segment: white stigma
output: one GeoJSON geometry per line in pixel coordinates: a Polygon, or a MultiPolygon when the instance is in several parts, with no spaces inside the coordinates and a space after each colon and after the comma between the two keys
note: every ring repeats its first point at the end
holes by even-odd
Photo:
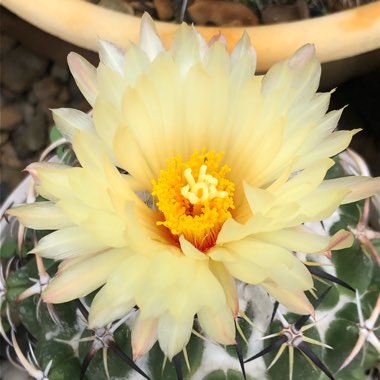
{"type": "Polygon", "coordinates": [[[192,169],[190,168],[185,169],[184,176],[188,184],[181,188],[181,192],[182,196],[190,201],[194,205],[202,203],[208,200],[211,200],[217,197],[222,198],[226,197],[229,194],[225,191],[217,191],[218,180],[210,174],[206,174],[207,169],[207,165],[202,165],[199,170],[197,182],[194,178],[192,174],[192,169]]]}

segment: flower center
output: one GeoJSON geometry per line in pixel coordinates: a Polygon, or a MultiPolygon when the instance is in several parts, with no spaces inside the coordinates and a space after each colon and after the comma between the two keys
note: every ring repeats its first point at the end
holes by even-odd
{"type": "Polygon", "coordinates": [[[222,155],[210,152],[199,154],[196,150],[187,162],[183,162],[180,156],[168,160],[168,170],[161,170],[159,178],[153,182],[153,190],[152,194],[157,200],[156,205],[162,213],[164,219],[157,223],[168,228],[174,238],[178,242],[179,236],[183,235],[190,242],[201,251],[205,252],[215,244],[219,232],[225,220],[231,217],[230,210],[234,208],[233,200],[234,184],[224,177],[230,170],[227,165],[218,168],[222,155]]]}

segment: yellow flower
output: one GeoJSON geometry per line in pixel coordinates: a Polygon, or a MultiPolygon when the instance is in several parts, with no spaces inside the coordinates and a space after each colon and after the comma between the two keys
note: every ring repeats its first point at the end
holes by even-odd
{"type": "Polygon", "coordinates": [[[208,45],[193,27],[182,25],[174,36],[170,49],[164,48],[149,17],[143,16],[140,45],[132,45],[125,53],[106,41],[100,43],[100,65],[96,69],[78,55],[71,53],[68,60],[77,84],[93,108],[91,116],[68,108],[53,111],[56,124],[64,136],[71,141],[80,165],[76,167],[37,162],[27,168],[36,180],[36,190],[47,200],[9,210],[26,226],[33,229],[56,230],[43,238],[31,253],[61,261],[58,272],[43,294],[45,302],[61,303],[84,296],[101,287],[91,305],[89,324],[96,328],[126,315],[136,304],[140,310],[132,334],[133,353],[136,359],[149,350],[157,339],[163,351],[170,359],[186,345],[190,337],[195,315],[204,333],[220,344],[232,344],[235,340],[234,320],[239,310],[235,280],[262,286],[277,300],[292,311],[303,314],[312,313],[313,309],[304,292],[314,287],[310,273],[293,252],[322,253],[331,243],[340,248],[351,244],[351,238],[340,242],[341,234],[331,238],[314,234],[303,227],[303,223],[325,219],[341,204],[368,197],[380,188],[380,180],[354,176],[324,181],[327,170],[333,165],[331,157],[345,149],[356,131],[334,131],[342,111],[333,111],[326,114],[330,93],[316,93],[321,69],[312,45],[304,46],[289,59],[276,65],[264,76],[255,76],[255,54],[247,35],[243,36],[229,55],[221,37],[215,39],[208,45]]]}

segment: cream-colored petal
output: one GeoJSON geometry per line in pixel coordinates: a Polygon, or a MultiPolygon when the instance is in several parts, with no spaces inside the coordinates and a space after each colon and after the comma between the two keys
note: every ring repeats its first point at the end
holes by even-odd
{"type": "Polygon", "coordinates": [[[161,52],[165,50],[163,46],[162,42],[157,33],[154,23],[152,19],[148,13],[144,13],[141,19],[141,24],[139,44],[140,48],[145,51],[145,52],[151,61],[161,52]]]}
{"type": "Polygon", "coordinates": [[[277,189],[275,193],[276,195],[276,202],[280,203],[285,202],[289,203],[300,199],[318,187],[322,182],[329,168],[330,168],[334,165],[334,161],[328,158],[323,160],[318,161],[306,168],[302,171],[294,176],[282,186],[277,189]]]}
{"type": "Polygon", "coordinates": [[[40,239],[37,246],[30,251],[30,253],[35,253],[42,257],[49,258],[56,260],[63,260],[80,256],[87,256],[100,251],[104,250],[108,247],[98,241],[95,235],[89,233],[81,227],[75,227],[64,228],[49,234],[40,239]]]}
{"type": "Polygon", "coordinates": [[[239,304],[236,286],[234,279],[226,269],[223,263],[221,263],[214,261],[210,261],[210,269],[217,279],[222,286],[225,294],[228,305],[231,309],[235,318],[236,318],[239,311],[239,304]]]}
{"type": "Polygon", "coordinates": [[[76,224],[82,227],[91,234],[94,234],[101,243],[111,247],[122,247],[127,245],[126,233],[127,233],[125,224],[123,220],[112,212],[100,210],[96,210],[88,207],[78,200],[72,199],[66,199],[58,202],[59,207],[64,211],[64,215],[66,216],[76,224]]]}
{"type": "Polygon", "coordinates": [[[208,50],[208,47],[204,40],[194,28],[192,28],[185,24],[182,24],[177,30],[173,36],[171,43],[170,52],[174,59],[174,60],[180,69],[182,75],[185,76],[190,68],[194,65],[200,62],[202,58],[208,50]]]}
{"type": "Polygon", "coordinates": [[[150,61],[146,53],[142,49],[132,43],[125,55],[125,66],[124,77],[126,85],[134,85],[138,77],[149,67],[150,61]]]}
{"type": "Polygon", "coordinates": [[[81,111],[75,109],[63,108],[62,108],[52,110],[53,118],[56,126],[60,132],[67,140],[71,142],[73,138],[74,134],[77,129],[82,130],[93,131],[94,129],[91,117],[87,114],[81,111]]]}
{"type": "Polygon", "coordinates": [[[95,252],[88,255],[79,256],[72,258],[66,259],[60,262],[59,266],[58,264],[58,269],[56,275],[66,270],[71,267],[73,267],[87,260],[91,257],[95,256],[99,254],[99,252],[95,252]]]}
{"type": "Polygon", "coordinates": [[[330,216],[342,202],[349,193],[351,191],[346,188],[333,188],[329,189],[321,187],[316,190],[305,197],[299,201],[300,208],[299,213],[304,215],[304,221],[319,221],[324,219],[330,216]]]}
{"type": "Polygon", "coordinates": [[[230,66],[230,57],[226,49],[225,43],[223,43],[222,39],[218,39],[211,44],[204,58],[203,63],[204,66],[211,75],[219,76],[224,75],[230,72],[231,67],[230,66]]]}
{"type": "Polygon", "coordinates": [[[148,260],[141,255],[137,255],[125,248],[125,257],[115,268],[104,287],[99,291],[92,302],[89,317],[89,326],[93,327],[106,325],[114,320],[122,317],[128,313],[132,307],[136,305],[135,296],[140,288],[147,282],[145,277],[148,260]]]}
{"type": "Polygon", "coordinates": [[[96,98],[98,94],[97,82],[96,75],[96,68],[92,65],[85,59],[79,55],[73,52],[68,54],[67,60],[70,70],[75,80],[78,87],[90,105],[94,106],[96,98]]]}
{"type": "Polygon", "coordinates": [[[226,297],[223,289],[219,281],[210,270],[208,266],[208,260],[194,260],[183,255],[168,251],[161,251],[152,256],[150,263],[145,269],[144,277],[149,278],[149,283],[142,287],[136,295],[136,301],[144,318],[152,318],[159,317],[159,313],[168,310],[174,318],[181,320],[186,319],[189,314],[193,315],[202,307],[211,303],[216,307],[220,307],[226,303],[226,297]]]}
{"type": "Polygon", "coordinates": [[[213,247],[207,252],[207,253],[210,259],[212,259],[217,262],[224,262],[228,261],[235,262],[237,261],[237,257],[222,245],[221,246],[217,245],[213,247]]]}
{"type": "Polygon", "coordinates": [[[120,263],[126,256],[125,250],[110,250],[101,254],[94,256],[83,262],[74,266],[69,267],[64,271],[59,273],[49,284],[42,295],[44,301],[50,303],[61,303],[70,301],[76,298],[83,297],[103,285],[116,268],[120,265],[120,263]]]}
{"type": "Polygon", "coordinates": [[[270,276],[271,280],[284,289],[295,292],[308,290],[313,287],[313,282],[312,277],[310,273],[307,269],[305,265],[299,260],[295,258],[292,266],[287,266],[283,264],[274,265],[270,270],[270,276]]]}
{"type": "Polygon", "coordinates": [[[126,236],[125,225],[121,219],[115,215],[111,213],[98,211],[91,211],[88,215],[87,219],[81,223],[81,226],[92,234],[95,235],[100,242],[111,247],[121,247],[126,246],[128,242],[126,236]]]}
{"type": "Polygon", "coordinates": [[[275,244],[294,251],[309,253],[317,253],[326,250],[330,242],[330,237],[318,235],[301,226],[291,228],[278,230],[278,231],[265,232],[256,234],[255,237],[268,243],[275,244]]]}
{"type": "Polygon", "coordinates": [[[264,268],[258,264],[247,259],[239,258],[237,261],[224,263],[225,266],[229,273],[235,278],[246,283],[253,284],[258,284],[264,281],[269,277],[270,273],[268,269],[264,268]]]}
{"type": "Polygon", "coordinates": [[[276,64],[268,71],[263,80],[263,96],[281,95],[281,100],[277,98],[277,106],[282,107],[293,103],[296,101],[309,98],[315,93],[319,84],[321,69],[320,63],[317,60],[315,54],[315,47],[309,44],[302,47],[288,60],[276,64]]]}
{"type": "Polygon", "coordinates": [[[355,239],[354,234],[350,231],[344,230],[342,229],[337,232],[330,238],[330,242],[329,246],[325,248],[326,252],[328,250],[338,250],[342,249],[349,248],[351,247],[355,239]]]}
{"type": "Polygon", "coordinates": [[[138,318],[133,327],[132,332],[132,342],[133,360],[137,360],[150,350],[154,344],[157,340],[158,330],[158,319],[151,319],[145,320],[138,318]]]}
{"type": "Polygon", "coordinates": [[[200,251],[195,247],[188,241],[186,239],[182,234],[179,239],[180,244],[182,252],[184,253],[184,255],[195,260],[208,260],[208,256],[202,252],[200,251]]]}
{"type": "Polygon", "coordinates": [[[198,320],[201,326],[204,331],[210,338],[219,343],[225,345],[235,344],[235,330],[234,319],[233,314],[230,308],[226,306],[225,308],[215,310],[211,307],[207,307],[207,306],[198,311],[198,320]]]}
{"type": "MultiPolygon", "coordinates": [[[[125,90],[122,102],[122,115],[124,122],[128,129],[124,132],[129,135],[127,138],[132,138],[132,142],[138,143],[139,155],[143,157],[151,172],[150,180],[158,177],[160,169],[162,169],[162,162],[160,159],[160,142],[163,140],[157,134],[155,127],[155,120],[153,120],[149,111],[149,106],[147,101],[143,98],[139,92],[139,88],[147,85],[146,76],[141,76],[138,81],[138,85],[134,88],[128,88],[125,90]]],[[[137,177],[138,173],[131,172],[132,162],[127,162],[125,167],[128,172],[137,177]]],[[[125,140],[125,145],[121,147],[121,154],[127,154],[129,146],[125,140]]],[[[157,99],[150,93],[148,99],[157,102],[157,99]]],[[[130,160],[135,159],[131,157],[130,160]]]]}
{"type": "Polygon", "coordinates": [[[297,168],[302,168],[307,166],[311,163],[322,158],[328,157],[332,157],[347,148],[351,141],[353,135],[354,135],[361,130],[357,129],[356,130],[348,131],[341,130],[333,133],[315,146],[315,140],[313,140],[311,136],[309,137],[309,141],[314,141],[313,145],[309,151],[305,152],[301,152],[299,159],[297,163],[297,168]]]}
{"type": "Polygon", "coordinates": [[[99,56],[102,63],[106,65],[114,71],[119,72],[122,76],[124,73],[124,52],[122,49],[108,41],[103,40],[99,40],[99,56]]]}
{"type": "Polygon", "coordinates": [[[104,90],[101,95],[97,98],[93,112],[93,120],[94,126],[99,136],[104,142],[109,150],[112,151],[116,130],[120,127],[122,123],[120,119],[120,115],[115,105],[110,102],[109,97],[103,96],[104,90]]]}
{"type": "Polygon", "coordinates": [[[226,248],[239,258],[236,262],[225,262],[224,264],[227,270],[236,278],[247,283],[256,284],[268,281],[271,279],[277,283],[281,282],[290,289],[299,290],[311,289],[312,285],[311,275],[307,270],[302,262],[287,250],[281,247],[252,238],[226,244],[226,248]]]}
{"type": "Polygon", "coordinates": [[[103,163],[103,157],[107,154],[104,144],[95,133],[93,133],[83,130],[77,130],[72,140],[73,148],[75,152],[76,156],[80,163],[82,167],[95,171],[101,171],[102,161],[103,163]]]}
{"type": "Polygon", "coordinates": [[[359,200],[367,198],[375,194],[380,193],[380,177],[373,178],[369,177],[361,176],[348,176],[350,177],[345,177],[328,180],[324,181],[321,186],[321,190],[334,190],[340,188],[349,190],[349,192],[343,200],[342,204],[350,203],[355,202],[359,200]]]}
{"type": "Polygon", "coordinates": [[[159,318],[158,333],[158,338],[161,349],[164,353],[170,360],[186,346],[191,336],[192,329],[193,325],[193,320],[194,316],[192,314],[189,318],[180,321],[175,319],[170,313],[165,313],[159,318]]]}
{"type": "Polygon", "coordinates": [[[285,289],[278,285],[271,282],[267,282],[262,284],[263,287],[281,304],[287,308],[291,311],[298,314],[309,314],[314,315],[314,308],[305,295],[302,291],[296,292],[285,289]]]}
{"type": "MultiPolygon", "coordinates": [[[[100,96],[103,100],[106,99],[115,109],[118,114],[120,105],[124,90],[127,84],[124,76],[125,72],[123,72],[123,76],[119,71],[115,71],[108,66],[100,62],[100,63],[97,69],[97,79],[98,83],[99,93],[94,106],[94,110],[98,107],[97,103],[100,96]]],[[[117,125],[112,127],[115,128],[119,126],[117,125]]]]}
{"type": "Polygon", "coordinates": [[[275,196],[270,192],[260,188],[251,186],[244,182],[244,191],[249,205],[253,213],[258,214],[256,213],[265,214],[274,206],[276,200],[275,196]]]}
{"type": "Polygon", "coordinates": [[[17,217],[21,224],[29,228],[40,230],[54,230],[69,227],[73,225],[70,219],[66,215],[61,208],[57,207],[53,202],[45,201],[19,206],[8,210],[5,214],[17,217]]]}
{"type": "Polygon", "coordinates": [[[35,185],[35,189],[38,194],[49,200],[55,201],[67,196],[71,196],[71,190],[68,175],[67,175],[69,171],[76,171],[72,167],[62,164],[46,162],[36,162],[29,165],[26,169],[33,177],[35,185]]]}
{"type": "Polygon", "coordinates": [[[251,63],[252,75],[255,71],[256,61],[256,52],[254,48],[251,44],[249,36],[245,31],[242,36],[233,49],[231,53],[231,63],[233,67],[240,62],[238,61],[245,60],[247,57],[251,63]]]}

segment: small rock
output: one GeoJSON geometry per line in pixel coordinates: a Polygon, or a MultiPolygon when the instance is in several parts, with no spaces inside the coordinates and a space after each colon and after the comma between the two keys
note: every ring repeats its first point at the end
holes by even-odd
{"type": "Polygon", "coordinates": [[[8,106],[4,106],[0,107],[0,131],[2,132],[6,131],[10,131],[17,127],[22,121],[23,117],[22,113],[18,107],[14,105],[6,105],[8,106]]]}
{"type": "Polygon", "coordinates": [[[294,4],[284,5],[271,5],[263,9],[261,13],[261,19],[263,24],[283,23],[293,21],[309,18],[309,11],[306,3],[302,1],[298,1],[294,4]]]}
{"type": "MultiPolygon", "coordinates": [[[[1,181],[4,192],[7,189],[13,189],[19,184],[26,174],[22,171],[27,164],[20,160],[11,144],[8,143],[0,147],[0,154],[1,168],[0,166],[1,174],[1,181]]],[[[15,379],[19,379],[19,377],[15,377],[15,379]]],[[[3,194],[0,196],[3,197],[3,194]]]]}
{"type": "Polygon", "coordinates": [[[34,81],[43,75],[48,65],[48,60],[35,55],[20,45],[12,50],[3,58],[2,67],[2,74],[0,80],[7,88],[16,93],[24,93],[34,81]]]}
{"type": "Polygon", "coordinates": [[[39,103],[47,99],[53,99],[57,96],[60,91],[60,87],[56,80],[57,79],[55,79],[51,77],[46,77],[41,80],[33,84],[33,91],[39,103]]]}
{"type": "MultiPolygon", "coordinates": [[[[5,102],[11,102],[17,99],[18,96],[19,95],[14,92],[3,86],[1,86],[1,93],[4,98],[5,102]]],[[[1,75],[0,77],[1,79],[1,75]]]]}
{"type": "Polygon", "coordinates": [[[38,100],[34,92],[32,91],[30,91],[27,96],[27,102],[32,105],[35,106],[36,104],[37,106],[38,100]]]}
{"type": "Polygon", "coordinates": [[[158,16],[160,20],[168,20],[172,19],[174,15],[174,11],[172,1],[170,0],[154,0],[154,5],[156,9],[158,16]]]}
{"type": "Polygon", "coordinates": [[[12,143],[14,147],[19,158],[24,159],[30,157],[31,153],[37,152],[45,146],[47,142],[47,131],[45,117],[43,110],[37,109],[35,113],[31,118],[29,122],[22,125],[16,130],[12,136],[12,143]]]}
{"type": "Polygon", "coordinates": [[[1,57],[7,54],[16,46],[17,42],[17,41],[10,37],[4,34],[0,34],[0,47],[1,47],[0,51],[0,55],[1,57]]]}
{"type": "Polygon", "coordinates": [[[31,105],[27,103],[23,103],[22,106],[23,113],[24,117],[25,124],[26,124],[30,123],[35,113],[34,107],[31,105]]]}
{"type": "Polygon", "coordinates": [[[249,8],[243,4],[213,0],[207,0],[203,1],[197,1],[187,8],[190,16],[195,23],[203,25],[210,24],[228,26],[257,25],[259,22],[257,15],[249,8]]]}
{"type": "Polygon", "coordinates": [[[66,83],[68,80],[70,76],[69,70],[67,66],[64,66],[58,63],[54,63],[51,69],[51,76],[56,79],[60,81],[62,83],[66,83]]]}
{"type": "Polygon", "coordinates": [[[65,104],[67,104],[69,102],[70,96],[69,91],[67,87],[63,87],[61,91],[57,97],[57,100],[65,104]]]}
{"type": "Polygon", "coordinates": [[[358,6],[358,2],[355,0],[335,1],[337,0],[328,0],[327,3],[327,5],[329,12],[330,13],[343,11],[347,9],[353,8],[357,6],[358,6]]]}
{"type": "Polygon", "coordinates": [[[12,169],[22,170],[24,168],[24,164],[23,163],[19,158],[16,151],[12,145],[8,143],[0,147],[0,151],[1,161],[2,166],[5,167],[12,169]]]}

